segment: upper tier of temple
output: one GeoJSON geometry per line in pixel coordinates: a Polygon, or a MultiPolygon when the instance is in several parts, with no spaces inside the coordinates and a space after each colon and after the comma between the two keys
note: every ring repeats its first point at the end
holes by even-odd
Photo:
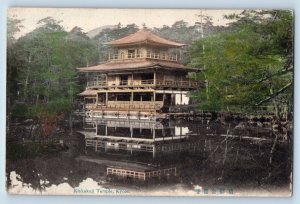
{"type": "Polygon", "coordinates": [[[132,71],[150,69],[170,69],[186,73],[192,71],[197,71],[197,69],[187,67],[180,63],[179,62],[180,57],[179,55],[179,51],[175,49],[183,46],[185,44],[178,43],[161,37],[146,30],[143,29],[123,38],[112,41],[106,44],[110,44],[114,49],[108,53],[108,61],[94,66],[78,68],[79,72],[98,72],[107,73],[123,71],[132,71]]]}

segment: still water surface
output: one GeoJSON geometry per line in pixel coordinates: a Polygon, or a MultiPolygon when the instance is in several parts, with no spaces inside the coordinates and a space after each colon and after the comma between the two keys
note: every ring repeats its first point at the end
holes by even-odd
{"type": "Polygon", "coordinates": [[[231,123],[211,122],[210,120],[162,119],[135,120],[119,119],[85,119],[83,125],[64,137],[64,143],[69,147],[68,151],[52,157],[41,157],[22,159],[7,163],[7,184],[9,193],[53,194],[124,195],[143,195],[148,194],[157,195],[261,195],[290,195],[291,159],[291,146],[288,142],[279,140],[274,144],[274,131],[269,127],[259,127],[253,124],[229,122],[231,123]],[[148,174],[142,174],[145,172],[153,172],[148,174]],[[271,151],[274,145],[275,149],[271,151]]]}

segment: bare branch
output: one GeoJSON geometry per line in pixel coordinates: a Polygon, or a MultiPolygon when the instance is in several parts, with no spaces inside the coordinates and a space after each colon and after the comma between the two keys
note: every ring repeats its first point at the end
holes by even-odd
{"type": "Polygon", "coordinates": [[[275,93],[264,99],[255,104],[257,106],[261,105],[263,103],[268,101],[273,98],[277,96],[281,93],[285,91],[287,89],[292,85],[292,82],[289,83],[275,93]]]}

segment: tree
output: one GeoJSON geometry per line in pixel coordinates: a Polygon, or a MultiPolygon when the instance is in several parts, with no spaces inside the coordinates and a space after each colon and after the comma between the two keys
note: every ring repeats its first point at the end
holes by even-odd
{"type": "Polygon", "coordinates": [[[39,21],[40,26],[33,31],[18,39],[15,45],[15,52],[13,56],[19,63],[16,67],[17,74],[15,79],[18,83],[18,88],[17,90],[20,94],[20,98],[25,104],[32,115],[38,115],[38,111],[43,112],[47,111],[55,114],[59,112],[71,109],[74,97],[79,91],[79,85],[77,82],[77,67],[87,66],[96,63],[98,59],[97,47],[82,31],[82,29],[78,27],[73,28],[68,34],[58,22],[52,18],[48,17],[39,21]]]}
{"type": "Polygon", "coordinates": [[[293,77],[292,79],[293,63],[293,20],[291,11],[280,11],[276,10],[266,11],[243,11],[240,15],[230,16],[236,18],[236,21],[229,26],[228,32],[221,33],[204,39],[196,43],[191,50],[191,65],[205,68],[197,77],[200,80],[208,79],[207,90],[199,90],[194,97],[199,100],[201,109],[216,110],[239,111],[250,111],[263,104],[268,106],[272,105],[277,116],[279,116],[282,109],[291,109],[292,91],[293,77]]]}
{"type": "Polygon", "coordinates": [[[7,21],[7,93],[7,106],[8,108],[12,107],[10,106],[13,102],[14,98],[17,98],[18,92],[18,84],[16,78],[17,74],[17,68],[21,62],[17,59],[16,54],[16,41],[15,35],[19,32],[20,32],[23,27],[21,23],[22,23],[22,21],[18,19],[8,18],[7,21]]]}

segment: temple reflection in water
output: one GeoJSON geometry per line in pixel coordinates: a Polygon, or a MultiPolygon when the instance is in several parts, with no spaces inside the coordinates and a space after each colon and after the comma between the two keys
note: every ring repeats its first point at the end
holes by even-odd
{"type": "Polygon", "coordinates": [[[124,177],[145,180],[154,177],[176,176],[177,168],[176,170],[177,163],[175,154],[182,152],[195,152],[201,150],[200,145],[204,146],[202,141],[193,139],[189,136],[190,130],[187,125],[181,125],[170,120],[162,120],[152,119],[148,120],[128,119],[88,119],[85,124],[84,131],[80,131],[85,137],[85,144],[87,151],[91,150],[97,152],[97,157],[89,160],[100,163],[104,163],[107,167],[107,176],[114,175],[124,177]]]}
{"type": "Polygon", "coordinates": [[[188,140],[189,134],[189,126],[181,126],[177,124],[173,124],[170,120],[164,123],[154,119],[150,120],[135,120],[113,119],[102,119],[100,120],[92,120],[86,123],[84,130],[80,132],[85,135],[85,139],[86,147],[92,147],[96,151],[104,152],[111,151],[126,151],[131,154],[134,152],[143,152],[152,153],[153,159],[159,153],[175,152],[180,151],[195,151],[200,144],[194,140],[188,140]]]}

